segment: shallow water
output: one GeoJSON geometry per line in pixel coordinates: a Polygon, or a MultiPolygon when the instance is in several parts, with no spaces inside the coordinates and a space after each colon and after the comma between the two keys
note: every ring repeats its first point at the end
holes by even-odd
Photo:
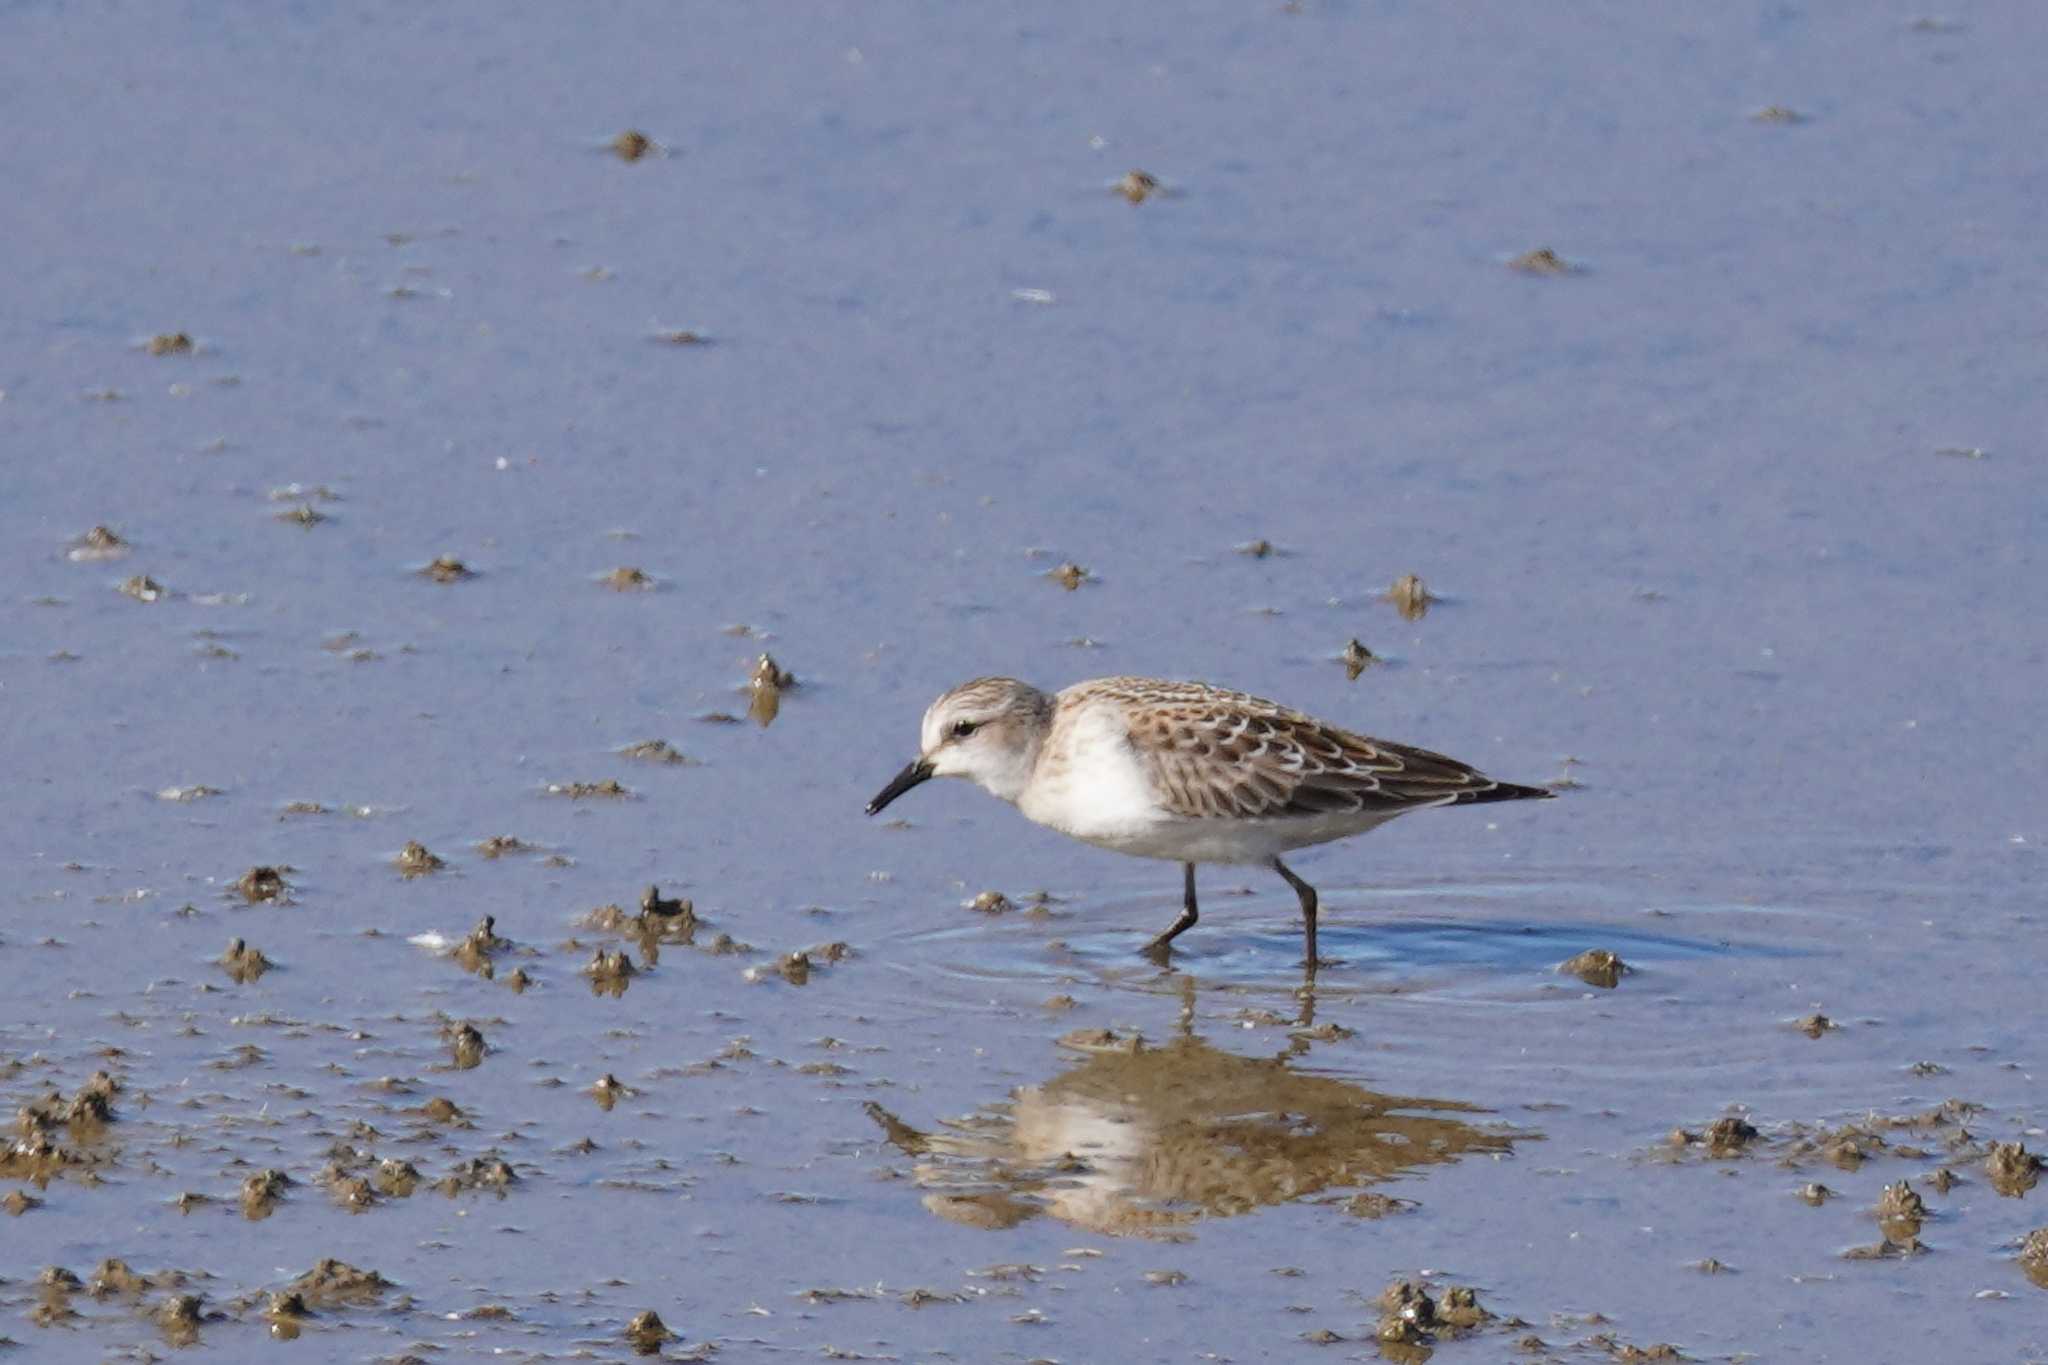
{"type": "Polygon", "coordinates": [[[1390,1281],[1472,1286],[1492,1322],[1435,1336],[1444,1360],[1589,1359],[1670,1342],[1692,1359],[2048,1360],[2048,1300],[2019,1251],[2048,1213],[1986,1166],[1992,1142],[2047,1148],[2039,1054],[2044,482],[2038,309],[2042,27],[2030,6],[1991,0],[1928,16],[1838,5],[1547,11],[1381,3],[1142,12],[1067,4],[999,18],[962,8],[374,7],[237,16],[202,8],[23,5],[0,17],[11,271],[0,285],[1,1101],[18,1122],[0,1182],[0,1329],[35,1360],[261,1352],[267,1295],[333,1256],[391,1282],[354,1303],[313,1303],[291,1351],[341,1359],[626,1356],[632,1316],[659,1312],[668,1356],[1156,1360],[1370,1354],[1390,1281]],[[870,822],[860,806],[909,756],[929,697],[981,671],[1057,684],[1114,671],[1209,677],[1529,782],[1572,780],[1555,804],[1425,814],[1297,863],[1322,892],[1324,969],[1304,983],[1293,894],[1258,869],[1205,869],[1203,918],[1166,971],[1133,951],[1177,911],[1178,871],[1066,843],[969,789],[934,783],[870,822]],[[649,942],[618,927],[649,883],[692,901],[698,924],[649,942]],[[748,724],[747,680],[764,650],[797,677],[770,726],[748,724]],[[1914,1253],[1873,1208],[1903,1178],[1926,1199],[1914,1253]],[[111,1258],[151,1278],[65,1292],[36,1281],[111,1258]],[[1590,947],[1634,968],[1608,991],[1554,970],[1590,947]],[[485,975],[448,953],[487,914],[500,937],[485,975]],[[1410,622],[1380,595],[1409,572],[1442,599],[1410,622]],[[216,961],[237,938],[275,965],[239,982],[216,961]],[[601,947],[639,969],[606,993],[584,971],[601,947]],[[232,888],[256,866],[284,869],[279,901],[232,888]],[[1165,191],[1134,206],[1109,187],[1138,166],[1165,191]],[[266,1168],[293,1182],[263,1211],[240,1194],[266,1168]],[[1577,269],[1543,278],[1507,263],[1543,246],[1577,269]],[[102,1069],[119,1085],[104,1122],[79,1091],[102,1069]],[[1385,661],[1349,681],[1338,655],[1356,637],[1385,661]],[[204,1295],[196,1326],[154,1316],[177,1293],[204,1295]],[[446,865],[409,878],[393,862],[413,840],[446,865]],[[606,144],[633,126],[658,146],[629,164],[606,144]],[[418,572],[445,554],[474,572],[445,584],[418,572]],[[688,763],[620,753],[659,736],[688,763]]]}

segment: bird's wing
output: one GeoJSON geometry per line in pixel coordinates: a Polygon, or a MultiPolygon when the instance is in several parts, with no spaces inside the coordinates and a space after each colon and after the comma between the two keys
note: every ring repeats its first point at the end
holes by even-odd
{"type": "Polygon", "coordinates": [[[1483,799],[1504,786],[1457,760],[1430,751],[1358,735],[1275,705],[1266,710],[1166,704],[1134,707],[1130,720],[1132,744],[1164,807],[1183,818],[1255,819],[1402,811],[1426,806],[1483,799]]]}

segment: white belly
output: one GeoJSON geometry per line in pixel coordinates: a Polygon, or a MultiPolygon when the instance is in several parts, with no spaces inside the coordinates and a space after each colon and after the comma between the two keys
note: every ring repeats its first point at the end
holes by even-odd
{"type": "Polygon", "coordinates": [[[1256,820],[1177,817],[1163,809],[1141,764],[1127,742],[1123,718],[1109,707],[1076,716],[1056,752],[1045,755],[1017,800],[1020,811],[1035,822],[1094,845],[1137,856],[1196,863],[1263,863],[1287,851],[1361,833],[1401,813],[1379,811],[1256,820]]]}

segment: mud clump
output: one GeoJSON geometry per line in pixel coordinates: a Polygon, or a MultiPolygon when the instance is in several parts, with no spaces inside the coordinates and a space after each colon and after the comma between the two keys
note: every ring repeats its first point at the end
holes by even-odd
{"type": "Polygon", "coordinates": [[[154,334],[146,343],[146,351],[153,356],[190,355],[195,347],[194,339],[184,331],[154,334]]]}
{"type": "Polygon", "coordinates": [[[295,1291],[282,1290],[271,1293],[261,1314],[269,1324],[272,1337],[281,1340],[296,1340],[302,1333],[306,1321],[313,1316],[302,1295],[295,1291]]]}
{"type": "Polygon", "coordinates": [[[479,856],[492,860],[507,856],[534,851],[534,846],[515,836],[507,835],[497,835],[479,841],[474,847],[479,856]]]}
{"type": "Polygon", "coordinates": [[[1838,1027],[1833,1020],[1823,1014],[1817,1012],[1796,1022],[1795,1027],[1810,1038],[1818,1039],[1838,1027]]]}
{"type": "Polygon", "coordinates": [[[640,921],[642,928],[668,929],[696,923],[696,919],[693,902],[685,898],[660,896],[658,884],[651,884],[643,890],[639,901],[641,912],[640,921]]]}
{"type": "Polygon", "coordinates": [[[1835,1196],[1836,1192],[1823,1184],[1816,1182],[1810,1182],[1800,1188],[1797,1192],[1799,1198],[1810,1206],[1819,1207],[1835,1196]]]}
{"type": "Polygon", "coordinates": [[[980,893],[966,903],[965,908],[987,915],[994,916],[1007,913],[1015,908],[1010,899],[1000,891],[988,890],[980,893]]]}
{"type": "Polygon", "coordinates": [[[1712,1158],[1726,1159],[1744,1155],[1759,1136],[1759,1131],[1740,1116],[1725,1116],[1713,1122],[1704,1132],[1694,1132],[1681,1128],[1673,1130],[1668,1139],[1669,1145],[1676,1150],[1700,1146],[1712,1158]]]}
{"type": "Polygon", "coordinates": [[[2022,1197],[2037,1186],[2044,1163],[2041,1157],[2032,1153],[2021,1143],[1995,1143],[1985,1158],[1985,1170],[1994,1190],[2004,1197],[2022,1197]]]}
{"type": "Polygon", "coordinates": [[[87,1281],[87,1290],[95,1298],[121,1297],[138,1298],[154,1287],[153,1279],[135,1271],[120,1259],[111,1257],[102,1261],[87,1281]]]}
{"type": "Polygon", "coordinates": [[[373,1270],[362,1270],[334,1258],[323,1258],[317,1265],[291,1282],[285,1291],[299,1299],[299,1309],[366,1305],[373,1303],[392,1287],[391,1282],[373,1270]]]}
{"type": "Polygon", "coordinates": [[[494,976],[493,957],[512,946],[512,941],[495,934],[495,917],[486,914],[472,929],[450,955],[464,969],[489,980],[494,976]]]}
{"type": "Polygon", "coordinates": [[[159,1330],[170,1345],[186,1347],[196,1344],[202,1327],[208,1319],[201,1296],[194,1294],[179,1294],[171,1297],[159,1304],[152,1316],[159,1330]]]}
{"type": "Polygon", "coordinates": [[[546,789],[549,795],[563,796],[573,800],[596,799],[626,799],[634,794],[615,779],[604,779],[596,782],[576,781],[550,784],[546,789]]]}
{"type": "Polygon", "coordinates": [[[776,662],[771,655],[764,652],[758,658],[747,685],[749,697],[748,716],[764,729],[775,720],[779,712],[783,693],[796,686],[796,678],[776,662]]]}
{"type": "Polygon", "coordinates": [[[289,903],[289,885],[285,874],[292,869],[283,866],[259,865],[250,868],[230,885],[249,904],[268,903],[289,903]]]}
{"type": "Polygon", "coordinates": [[[621,756],[640,761],[668,765],[681,765],[689,762],[685,756],[665,740],[651,739],[626,746],[618,751],[621,756]]]}
{"type": "Polygon", "coordinates": [[[1134,168],[1128,171],[1116,181],[1113,190],[1133,205],[1143,204],[1159,191],[1160,183],[1156,177],[1141,169],[1134,168]]]}
{"type": "Polygon", "coordinates": [[[620,1099],[630,1097],[635,1093],[617,1079],[615,1075],[608,1072],[590,1087],[589,1093],[600,1108],[606,1112],[612,1111],[620,1099]]]}
{"type": "Polygon", "coordinates": [[[1603,949],[1588,949],[1558,965],[1557,971],[1575,976],[1586,983],[1601,989],[1615,989],[1623,976],[1633,970],[1616,953],[1603,949]]]}
{"type": "Polygon", "coordinates": [[[645,133],[636,129],[628,129],[615,136],[608,145],[608,149],[621,160],[630,163],[643,159],[657,149],[657,144],[645,133]]]}
{"type": "Polygon", "coordinates": [[[251,1221],[258,1221],[269,1216],[293,1182],[287,1175],[275,1169],[263,1169],[245,1178],[240,1190],[239,1197],[244,1217],[251,1221]]]}
{"type": "Polygon", "coordinates": [[[1579,268],[1569,263],[1554,250],[1546,247],[1531,250],[1515,257],[1508,262],[1509,268],[1523,273],[1556,277],[1579,273],[1579,268]]]}
{"type": "Polygon", "coordinates": [[[389,1197],[403,1198],[410,1197],[422,1182],[422,1175],[410,1162],[396,1158],[385,1158],[378,1163],[372,1179],[374,1187],[378,1192],[389,1197]]]}
{"type": "Polygon", "coordinates": [[[415,840],[406,842],[394,860],[394,864],[401,876],[408,880],[438,872],[446,866],[445,860],[434,854],[423,844],[415,840]]]}
{"type": "Polygon", "coordinates": [[[1375,1303],[1380,1312],[1375,1335],[1383,1345],[1426,1349],[1442,1337],[1458,1337],[1477,1330],[1493,1317],[1480,1306],[1474,1290],[1454,1285],[1443,1290],[1440,1298],[1431,1294],[1426,1283],[1401,1279],[1388,1286],[1375,1303]]]}
{"type": "Polygon", "coordinates": [[[444,1097],[437,1096],[429,1100],[421,1111],[424,1117],[433,1123],[451,1126],[468,1126],[469,1121],[467,1115],[452,1101],[444,1097]]]}
{"type": "Polygon", "coordinates": [[[1398,577],[1381,597],[1392,604],[1404,620],[1413,621],[1421,619],[1438,599],[1417,575],[1410,573],[1398,577]]]}
{"type": "Polygon", "coordinates": [[[605,587],[618,592],[648,591],[656,586],[656,580],[638,567],[620,566],[603,575],[599,581],[605,587]]]}
{"type": "Polygon", "coordinates": [[[122,581],[117,587],[117,591],[138,601],[152,604],[161,600],[166,594],[166,590],[158,581],[147,575],[136,575],[122,581]]]}
{"type": "Polygon", "coordinates": [[[2032,1282],[2043,1289],[2048,1289],[2048,1226],[2030,1231],[2022,1242],[2017,1258],[2023,1270],[2032,1282]]]}
{"type": "Polygon", "coordinates": [[[419,575],[439,584],[452,584],[465,581],[475,577],[476,573],[461,561],[451,556],[441,555],[430,561],[418,571],[419,575]]]}
{"type": "Polygon", "coordinates": [[[130,546],[120,535],[104,524],[97,524],[76,539],[66,557],[75,562],[87,562],[114,559],[126,554],[130,546]]]}
{"type": "Polygon", "coordinates": [[[1928,1215],[1922,1196],[1912,1189],[1908,1181],[1901,1180],[1884,1188],[1875,1212],[1886,1242],[1901,1245],[1916,1244],[1924,1221],[1928,1215]]]}
{"type": "Polygon", "coordinates": [[[233,938],[217,962],[236,984],[248,984],[259,979],[275,965],[260,950],[249,945],[242,938],[233,938]]]}
{"type": "Polygon", "coordinates": [[[1338,656],[1339,660],[1345,667],[1348,681],[1356,681],[1366,668],[1379,661],[1377,656],[1357,638],[1353,636],[1338,656]]]}
{"type": "Polygon", "coordinates": [[[518,1183],[519,1177],[508,1162],[498,1156],[482,1156],[460,1163],[446,1175],[436,1182],[434,1188],[445,1196],[453,1197],[465,1191],[494,1191],[502,1195],[510,1185],[518,1183]]]}
{"type": "Polygon", "coordinates": [[[19,1189],[9,1191],[6,1196],[0,1198],[0,1211],[12,1217],[18,1217],[41,1206],[43,1201],[19,1189]]]}
{"type": "Polygon", "coordinates": [[[638,971],[629,955],[622,950],[609,950],[599,947],[582,971],[588,977],[593,995],[617,998],[623,995],[638,971]]]}
{"type": "Polygon", "coordinates": [[[1085,583],[1092,581],[1093,575],[1088,570],[1074,561],[1067,561],[1048,571],[1046,575],[1065,590],[1071,592],[1075,591],[1085,583]]]}
{"type": "Polygon", "coordinates": [[[450,1047],[454,1068],[464,1070],[473,1069],[480,1065],[489,1049],[481,1030],[471,1023],[465,1022],[444,1031],[450,1047]]]}
{"type": "Polygon", "coordinates": [[[665,1343],[681,1339],[668,1328],[653,1310],[645,1310],[634,1317],[625,1327],[624,1338],[636,1354],[647,1355],[659,1354],[665,1343]]]}

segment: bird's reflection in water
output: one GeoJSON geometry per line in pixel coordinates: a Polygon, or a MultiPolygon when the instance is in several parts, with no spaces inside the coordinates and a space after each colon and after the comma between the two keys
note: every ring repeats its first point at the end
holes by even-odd
{"type": "MultiPolygon", "coordinates": [[[[1336,1077],[1292,1069],[1300,1039],[1278,1058],[1247,1057],[1215,1048],[1185,1028],[1162,1046],[1103,1031],[1083,1031],[1060,1040],[1083,1058],[1052,1080],[1017,1091],[1010,1100],[929,1131],[916,1129],[874,1103],[866,1108],[894,1146],[914,1157],[926,1208],[955,1222],[999,1229],[1045,1214],[1098,1234],[1165,1235],[1206,1218],[1233,1216],[1266,1205],[1376,1186],[1403,1174],[1473,1154],[1506,1154],[1516,1141],[1539,1136],[1467,1120],[1486,1111],[1455,1101],[1386,1095],[1336,1077]]],[[[1354,1212],[1375,1213],[1406,1203],[1362,1194],[1352,1201],[1354,1212]]]]}

